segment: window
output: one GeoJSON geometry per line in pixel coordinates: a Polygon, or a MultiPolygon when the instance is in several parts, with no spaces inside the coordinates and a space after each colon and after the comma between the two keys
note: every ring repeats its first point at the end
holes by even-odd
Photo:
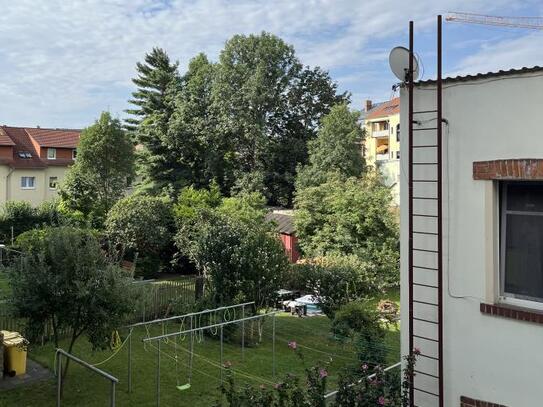
{"type": "Polygon", "coordinates": [[[35,187],[35,177],[21,177],[21,188],[24,189],[34,189],[35,187]]]}
{"type": "Polygon", "coordinates": [[[72,159],[75,160],[77,156],[77,151],[78,150],[74,149],[72,151],[72,159]]]}
{"type": "Polygon", "coordinates": [[[500,292],[501,300],[515,305],[543,308],[543,184],[536,182],[508,182],[502,184],[501,193],[500,275],[500,292]]]}
{"type": "Polygon", "coordinates": [[[399,142],[400,140],[400,124],[397,124],[396,129],[396,141],[399,142]]]}
{"type": "Polygon", "coordinates": [[[32,157],[31,153],[23,151],[19,151],[18,154],[19,157],[23,159],[28,159],[32,157]]]}
{"type": "Polygon", "coordinates": [[[50,176],[52,177],[49,177],[49,189],[54,190],[56,190],[58,185],[58,177],[54,176],[50,176]]]}
{"type": "Polygon", "coordinates": [[[400,159],[400,151],[397,151],[396,154],[396,159],[400,159]]]}
{"type": "Polygon", "coordinates": [[[52,160],[56,159],[56,148],[48,148],[47,153],[47,158],[52,160]]]}

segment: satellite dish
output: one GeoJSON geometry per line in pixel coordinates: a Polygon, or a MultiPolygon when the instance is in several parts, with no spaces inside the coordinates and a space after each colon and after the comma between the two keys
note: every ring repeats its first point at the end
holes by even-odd
{"type": "MultiPolygon", "coordinates": [[[[409,68],[409,51],[406,47],[399,46],[392,49],[389,55],[389,64],[392,71],[397,78],[403,82],[407,82],[408,78],[409,68]]],[[[419,70],[419,64],[417,59],[414,55],[413,60],[413,80],[416,80],[418,78],[419,70]]]]}

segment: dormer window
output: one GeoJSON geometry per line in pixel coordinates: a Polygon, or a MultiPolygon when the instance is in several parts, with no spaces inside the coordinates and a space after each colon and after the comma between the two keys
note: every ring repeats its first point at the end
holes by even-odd
{"type": "Polygon", "coordinates": [[[33,157],[32,156],[31,153],[22,151],[19,151],[18,154],[19,158],[25,159],[29,159],[33,157]]]}
{"type": "Polygon", "coordinates": [[[48,148],[47,151],[47,159],[54,160],[56,159],[56,148],[48,148]]]}

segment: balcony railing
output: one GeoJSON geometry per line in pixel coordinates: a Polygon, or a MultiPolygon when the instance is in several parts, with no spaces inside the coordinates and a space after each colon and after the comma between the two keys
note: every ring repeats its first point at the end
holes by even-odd
{"type": "Polygon", "coordinates": [[[376,154],[376,161],[380,161],[387,160],[390,158],[388,153],[383,153],[385,154],[376,154]]]}
{"type": "Polygon", "coordinates": [[[390,133],[390,130],[388,129],[384,130],[382,130],[376,131],[374,130],[372,133],[372,137],[376,138],[389,137],[390,133]]]}

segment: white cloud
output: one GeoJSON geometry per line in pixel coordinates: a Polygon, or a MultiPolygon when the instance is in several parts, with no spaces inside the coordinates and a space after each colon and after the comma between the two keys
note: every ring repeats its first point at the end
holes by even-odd
{"type": "Polygon", "coordinates": [[[503,70],[514,68],[530,67],[538,65],[543,65],[543,49],[541,45],[543,42],[543,33],[535,32],[519,38],[511,39],[494,43],[484,43],[477,52],[461,60],[456,69],[451,75],[471,74],[480,72],[485,73],[490,71],[503,70]]]}
{"type": "MultiPolygon", "coordinates": [[[[388,45],[381,42],[405,36],[408,19],[416,19],[418,30],[425,31],[434,27],[436,13],[452,9],[492,12],[505,6],[512,7],[511,2],[503,0],[443,0],[436,5],[436,0],[243,0],[90,0],[84,1],[46,0],[0,0],[0,61],[0,123],[68,127],[87,126],[104,108],[121,115],[132,90],[131,80],[135,64],[154,46],[164,47],[173,59],[180,59],[182,69],[196,52],[205,51],[214,60],[226,40],[235,33],[273,32],[293,44],[304,63],[323,67],[337,73],[341,85],[353,91],[353,100],[358,104],[363,96],[382,97],[390,91],[389,74],[375,77],[375,71],[385,72],[388,45]],[[372,72],[365,77],[365,70],[372,72]],[[349,80],[341,82],[342,76],[349,80]],[[359,73],[359,82],[354,76],[359,73]]],[[[492,51],[490,45],[480,53],[502,52],[502,60],[520,59],[526,56],[514,55],[503,46],[492,51]]],[[[463,65],[466,69],[486,61],[475,56],[472,60],[468,58],[463,65]]],[[[535,39],[529,41],[533,48],[535,39]]]]}

